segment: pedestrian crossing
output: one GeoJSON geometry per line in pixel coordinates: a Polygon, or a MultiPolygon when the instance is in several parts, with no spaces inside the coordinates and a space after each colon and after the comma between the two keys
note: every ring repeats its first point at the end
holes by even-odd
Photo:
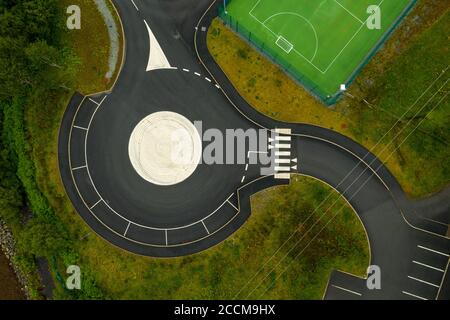
{"type": "Polygon", "coordinates": [[[291,174],[298,170],[297,158],[292,158],[292,140],[291,129],[283,128],[277,128],[273,137],[269,139],[269,149],[273,149],[275,157],[274,162],[274,167],[275,179],[279,179],[288,180],[291,178],[291,174]]]}

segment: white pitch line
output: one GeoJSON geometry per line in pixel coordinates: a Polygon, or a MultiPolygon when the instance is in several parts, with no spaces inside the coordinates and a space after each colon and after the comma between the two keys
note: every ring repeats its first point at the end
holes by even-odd
{"type": "Polygon", "coordinates": [[[419,265],[435,270],[443,273],[445,271],[442,269],[440,269],[426,264],[416,261],[413,260],[412,262],[419,265]]]}
{"type": "Polygon", "coordinates": [[[419,245],[417,247],[428,251],[433,252],[437,254],[443,255],[444,256],[449,257],[449,254],[444,253],[436,250],[432,249],[419,245]]]}
{"type": "Polygon", "coordinates": [[[210,232],[205,224],[203,220],[201,220],[202,223],[204,227],[208,234],[209,236],[210,232]]]}
{"type": "Polygon", "coordinates": [[[401,292],[406,295],[407,295],[423,300],[429,300],[425,298],[411,293],[404,291],[401,292]]]}
{"type": "Polygon", "coordinates": [[[439,286],[435,284],[419,279],[411,276],[408,276],[408,278],[409,278],[416,281],[429,285],[435,287],[439,288],[439,286]]]}
{"type": "Polygon", "coordinates": [[[334,1],[340,6],[351,15],[361,23],[363,24],[366,22],[364,22],[355,15],[345,7],[336,0],[334,1]]]}
{"type": "Polygon", "coordinates": [[[135,0],[131,0],[132,3],[137,11],[139,11],[139,8],[138,7],[134,1],[135,0]]]}
{"type": "Polygon", "coordinates": [[[355,295],[362,296],[362,294],[358,292],[347,289],[339,286],[333,285],[331,286],[341,290],[351,293],[355,295]]]}
{"type": "Polygon", "coordinates": [[[97,201],[94,205],[90,207],[90,211],[91,210],[96,206],[103,200],[101,199],[97,201]]]}
{"type": "Polygon", "coordinates": [[[75,125],[74,124],[74,128],[80,129],[85,131],[89,131],[88,130],[87,128],[75,125]]]}

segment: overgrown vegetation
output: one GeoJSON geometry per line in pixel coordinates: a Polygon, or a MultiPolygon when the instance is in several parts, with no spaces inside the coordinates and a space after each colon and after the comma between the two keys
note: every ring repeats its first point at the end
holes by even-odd
{"type": "Polygon", "coordinates": [[[225,26],[218,20],[214,20],[208,35],[208,46],[213,56],[238,90],[251,105],[264,114],[284,121],[310,123],[337,131],[359,142],[375,153],[388,167],[408,194],[414,197],[424,196],[437,191],[450,182],[449,148],[450,134],[449,101],[447,95],[449,88],[447,81],[449,72],[442,74],[448,65],[448,32],[450,25],[448,4],[444,0],[419,1],[415,8],[382,49],[362,72],[344,99],[333,109],[326,108],[282,71],[225,26]],[[435,79],[439,80],[426,92],[435,79]],[[396,122],[405,114],[401,121],[396,122]]]}
{"type": "MultiPolygon", "coordinates": [[[[12,229],[17,242],[17,264],[29,278],[29,289],[32,297],[38,298],[39,281],[34,260],[38,257],[45,257],[51,262],[53,274],[59,273],[58,267],[63,266],[77,255],[73,248],[73,237],[49,201],[46,192],[42,192],[42,180],[47,179],[44,175],[52,170],[57,174],[57,167],[42,167],[45,158],[52,155],[56,166],[56,135],[61,115],[76,84],[75,77],[79,68],[80,60],[66,43],[65,13],[58,0],[45,0],[39,1],[21,0],[19,1],[0,1],[0,118],[1,122],[0,195],[0,216],[12,229]]],[[[88,298],[102,297],[101,292],[93,285],[77,295],[88,298]]],[[[70,297],[71,293],[61,290],[61,297],[70,297]]],[[[85,273],[89,279],[89,272],[85,273]]]]}
{"type": "Polygon", "coordinates": [[[76,246],[79,256],[77,262],[84,271],[84,266],[95,266],[95,277],[103,289],[112,299],[230,299],[234,298],[321,299],[332,269],[340,269],[363,277],[369,262],[369,249],[364,230],[356,214],[334,190],[313,179],[298,176],[294,178],[290,186],[278,187],[256,194],[252,199],[252,215],[247,223],[226,241],[206,251],[190,256],[173,259],[159,259],[136,256],[113,246],[99,237],[92,234],[78,241],[76,246]],[[278,247],[286,241],[292,233],[292,238],[277,252],[278,247]],[[267,263],[264,269],[259,269],[275,253],[273,259],[267,263]],[[251,295],[250,293],[260,281],[261,285],[251,295]],[[243,286],[255,275],[249,286],[243,286]],[[317,233],[318,236],[308,245],[310,241],[317,233]],[[281,277],[274,282],[270,282],[277,276],[281,277]],[[307,233],[309,229],[317,221],[316,225],[307,233]],[[329,222],[322,232],[318,232],[329,222]],[[271,290],[264,292],[270,286],[271,290]]]}

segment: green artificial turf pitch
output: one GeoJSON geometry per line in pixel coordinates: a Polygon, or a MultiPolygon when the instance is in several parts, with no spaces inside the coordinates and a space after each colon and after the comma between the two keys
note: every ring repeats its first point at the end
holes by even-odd
{"type": "Polygon", "coordinates": [[[228,0],[225,13],[221,14],[222,19],[238,32],[284,67],[310,90],[325,101],[337,96],[341,91],[341,85],[350,83],[365,63],[369,60],[389,34],[398,24],[415,2],[414,0],[232,0],[228,0]],[[367,23],[371,15],[368,9],[371,5],[376,5],[380,8],[381,20],[381,29],[369,29],[367,23]]]}

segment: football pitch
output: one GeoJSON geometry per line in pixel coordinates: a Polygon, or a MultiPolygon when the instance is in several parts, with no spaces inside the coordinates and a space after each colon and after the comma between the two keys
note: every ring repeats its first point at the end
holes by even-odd
{"type": "Polygon", "coordinates": [[[230,26],[280,65],[309,90],[328,104],[334,103],[342,92],[353,80],[359,72],[415,3],[415,0],[227,0],[225,9],[221,14],[222,19],[230,26]]]}

